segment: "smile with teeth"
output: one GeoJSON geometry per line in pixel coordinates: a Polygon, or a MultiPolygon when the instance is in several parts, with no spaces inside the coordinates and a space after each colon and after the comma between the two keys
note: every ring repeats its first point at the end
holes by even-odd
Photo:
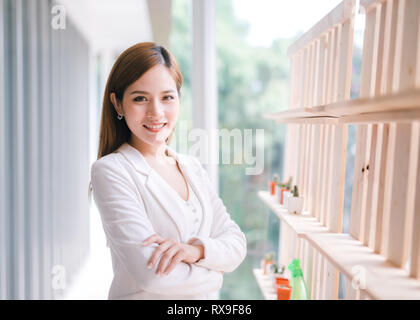
{"type": "Polygon", "coordinates": [[[161,123],[163,124],[155,125],[143,125],[144,127],[150,131],[156,132],[158,131],[166,125],[166,123],[161,123]]]}

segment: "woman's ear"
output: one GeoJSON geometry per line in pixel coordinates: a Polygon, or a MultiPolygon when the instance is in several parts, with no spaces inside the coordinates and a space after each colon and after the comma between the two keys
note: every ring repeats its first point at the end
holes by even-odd
{"type": "Polygon", "coordinates": [[[117,113],[117,114],[122,115],[123,115],[123,110],[121,106],[118,102],[116,98],[116,96],[114,92],[113,91],[110,95],[110,98],[111,102],[113,105],[117,113]]]}

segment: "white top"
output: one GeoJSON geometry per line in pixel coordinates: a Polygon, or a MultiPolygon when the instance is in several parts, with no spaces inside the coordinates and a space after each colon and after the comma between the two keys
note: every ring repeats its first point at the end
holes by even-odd
{"type": "MultiPolygon", "coordinates": [[[[201,224],[203,212],[201,204],[196,194],[188,181],[187,180],[188,194],[188,199],[184,200],[162,177],[163,184],[167,187],[173,192],[175,197],[185,209],[184,213],[186,217],[191,223],[189,227],[188,231],[190,235],[190,238],[198,235],[198,230],[201,224]]],[[[186,178],[186,175],[181,168],[182,175],[186,178]]],[[[177,160],[177,162],[180,168],[182,167],[177,160]]]]}
{"type": "Polygon", "coordinates": [[[198,230],[202,220],[202,208],[200,203],[195,193],[192,189],[190,185],[188,183],[189,192],[189,196],[188,201],[186,201],[181,198],[180,199],[185,207],[186,212],[185,212],[188,216],[188,217],[192,222],[190,230],[189,230],[191,237],[198,235],[198,230]]]}
{"type": "Polygon", "coordinates": [[[139,151],[125,142],[117,151],[94,162],[91,169],[91,179],[94,198],[101,216],[103,226],[111,253],[114,275],[109,294],[109,299],[214,299],[223,283],[222,271],[231,272],[237,268],[246,256],[246,238],[238,226],[230,217],[222,201],[213,189],[207,174],[197,158],[187,155],[178,154],[168,146],[168,152],[177,160],[181,170],[188,183],[190,197],[187,204],[177,193],[157,172],[152,169],[139,151]],[[191,240],[204,246],[204,258],[193,264],[179,263],[168,275],[159,277],[155,275],[156,268],[148,269],[146,265],[158,244],[143,247],[141,243],[147,238],[155,233],[165,238],[172,238],[180,242],[186,243],[191,240]]]}

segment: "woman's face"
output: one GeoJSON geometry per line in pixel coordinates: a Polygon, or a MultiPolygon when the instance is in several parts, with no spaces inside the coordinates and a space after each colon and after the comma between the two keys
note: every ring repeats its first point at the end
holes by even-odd
{"type": "Polygon", "coordinates": [[[175,126],[177,120],[179,109],[179,98],[176,83],[166,66],[162,65],[156,65],[150,69],[126,89],[123,96],[122,105],[125,120],[132,134],[131,138],[135,144],[145,144],[155,147],[163,144],[170,134],[175,126]]]}

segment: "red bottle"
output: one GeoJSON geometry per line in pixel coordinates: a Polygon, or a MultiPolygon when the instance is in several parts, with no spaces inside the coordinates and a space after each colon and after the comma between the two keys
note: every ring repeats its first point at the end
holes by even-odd
{"type": "Polygon", "coordinates": [[[271,181],[270,184],[271,195],[273,195],[274,197],[275,193],[275,189],[276,185],[275,182],[271,181]]]}

